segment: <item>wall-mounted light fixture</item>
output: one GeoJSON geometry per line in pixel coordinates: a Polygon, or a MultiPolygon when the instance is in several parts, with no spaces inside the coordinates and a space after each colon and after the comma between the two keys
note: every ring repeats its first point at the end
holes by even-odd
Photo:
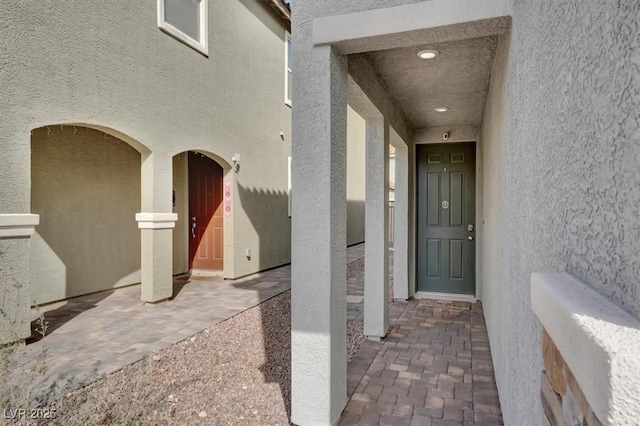
{"type": "Polygon", "coordinates": [[[239,153],[234,153],[233,158],[232,156],[233,168],[236,173],[239,171],[240,163],[240,157],[241,157],[239,153]]]}

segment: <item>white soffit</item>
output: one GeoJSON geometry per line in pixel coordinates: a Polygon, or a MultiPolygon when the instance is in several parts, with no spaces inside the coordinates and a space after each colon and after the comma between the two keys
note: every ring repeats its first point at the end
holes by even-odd
{"type": "Polygon", "coordinates": [[[498,40],[497,36],[491,36],[436,44],[424,45],[379,51],[362,54],[366,56],[387,89],[390,96],[403,112],[408,122],[418,129],[446,126],[474,125],[482,122],[498,40]],[[427,60],[419,58],[415,53],[426,48],[438,50],[440,54],[434,59],[427,60]],[[448,107],[448,112],[436,112],[437,107],[448,107]]]}
{"type": "Polygon", "coordinates": [[[640,414],[640,322],[591,288],[568,274],[534,273],[531,278],[531,301],[533,310],[556,345],[579,384],[586,398],[597,417],[605,425],[637,424],[640,414]]]}
{"type": "Polygon", "coordinates": [[[354,13],[316,18],[313,22],[313,41],[314,45],[331,44],[344,54],[348,54],[410,46],[420,44],[434,43],[501,34],[507,32],[510,27],[512,11],[512,2],[497,0],[432,0],[388,8],[375,9],[354,13]]]}
{"type": "Polygon", "coordinates": [[[389,121],[390,125],[404,141],[411,140],[411,129],[398,105],[391,99],[388,92],[381,82],[372,64],[362,55],[355,55],[349,58],[349,71],[347,91],[348,104],[362,117],[366,120],[386,117],[389,121]]]}
{"type": "Polygon", "coordinates": [[[384,118],[382,114],[376,107],[354,80],[352,76],[348,74],[347,93],[349,106],[353,108],[363,119],[379,119],[384,118]]]}
{"type": "Polygon", "coordinates": [[[29,237],[35,233],[35,226],[39,224],[39,215],[35,214],[0,214],[0,238],[6,238],[29,237]]]}

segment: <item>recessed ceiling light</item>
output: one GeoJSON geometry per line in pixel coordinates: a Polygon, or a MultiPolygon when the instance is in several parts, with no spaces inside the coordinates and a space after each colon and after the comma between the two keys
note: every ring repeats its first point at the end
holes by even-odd
{"type": "Polygon", "coordinates": [[[423,59],[432,59],[436,57],[439,53],[438,51],[434,50],[425,50],[418,52],[417,56],[423,59]]]}
{"type": "Polygon", "coordinates": [[[439,112],[445,112],[449,110],[449,108],[447,107],[438,107],[433,109],[436,111],[439,112]]]}

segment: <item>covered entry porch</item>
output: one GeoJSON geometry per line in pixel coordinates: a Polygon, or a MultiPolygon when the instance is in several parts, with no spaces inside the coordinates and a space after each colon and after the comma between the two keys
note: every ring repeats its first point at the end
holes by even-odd
{"type": "MultiPolygon", "coordinates": [[[[425,2],[363,11],[355,6],[341,15],[317,2],[301,0],[294,10],[294,93],[293,128],[292,290],[292,422],[303,425],[328,425],[367,413],[366,403],[374,404],[380,394],[361,397],[354,393],[347,411],[348,394],[344,320],[347,310],[344,262],[345,220],[345,134],[347,104],[366,120],[366,241],[364,291],[364,333],[370,343],[384,345],[393,340],[398,328],[407,327],[390,320],[388,265],[388,144],[395,147],[395,186],[393,299],[403,303],[415,297],[469,303],[482,299],[481,262],[477,248],[482,242],[482,194],[483,182],[481,130],[496,53],[510,27],[510,3],[495,1],[483,2],[482,9],[467,2],[425,2]],[[426,149],[423,145],[443,148],[426,149]]],[[[429,385],[406,369],[401,377],[426,391],[420,408],[426,408],[429,385]]],[[[429,331],[418,327],[409,336],[419,341],[419,333],[429,331]]],[[[403,349],[418,350],[408,342],[401,342],[403,349]]],[[[381,375],[388,367],[380,365],[375,367],[381,375]]],[[[407,305],[419,310],[417,300],[407,305]]]]}

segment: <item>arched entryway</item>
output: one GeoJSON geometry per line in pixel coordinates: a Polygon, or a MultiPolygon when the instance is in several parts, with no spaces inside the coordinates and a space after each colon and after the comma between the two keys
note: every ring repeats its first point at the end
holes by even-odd
{"type": "Polygon", "coordinates": [[[229,215],[231,209],[225,210],[225,198],[229,198],[229,194],[225,197],[225,186],[224,181],[225,169],[209,155],[194,151],[187,151],[174,156],[174,212],[179,214],[174,234],[174,273],[191,272],[192,275],[223,275],[224,267],[224,228],[225,216],[229,215]]]}
{"type": "Polygon", "coordinates": [[[31,211],[41,216],[31,246],[31,303],[40,304],[129,285],[140,282],[141,256],[140,232],[134,219],[136,213],[140,211],[141,187],[141,153],[126,142],[102,130],[76,125],[47,125],[33,130],[31,136],[31,211]]]}

